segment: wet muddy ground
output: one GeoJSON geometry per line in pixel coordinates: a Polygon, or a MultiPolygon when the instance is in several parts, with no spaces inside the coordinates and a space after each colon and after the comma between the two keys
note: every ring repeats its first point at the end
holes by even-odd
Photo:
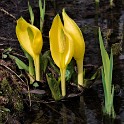
{"type": "MultiPolygon", "coordinates": [[[[29,98],[23,95],[21,88],[25,88],[25,84],[12,72],[18,70],[14,62],[8,59],[3,59],[2,54],[6,49],[11,47],[18,57],[21,57],[23,54],[21,50],[17,39],[15,33],[16,20],[22,15],[28,22],[29,20],[29,14],[27,6],[27,0],[1,0],[0,2],[0,67],[0,124],[4,123],[13,124],[42,124],[46,123],[51,124],[77,124],[75,123],[84,124],[109,124],[109,121],[105,122],[102,115],[103,94],[103,90],[100,76],[94,83],[91,88],[87,89],[82,96],[62,102],[52,103],[47,104],[40,102],[40,97],[35,101],[31,100],[32,108],[28,107],[29,105],[29,98]],[[7,89],[4,92],[3,89],[7,89]],[[5,65],[4,67],[1,65],[5,65]]],[[[109,7],[109,2],[106,0],[101,0],[99,6],[96,7],[95,0],[46,0],[46,11],[44,29],[43,33],[44,43],[43,52],[49,49],[49,44],[48,33],[51,26],[52,21],[57,12],[61,14],[62,9],[65,8],[68,14],[79,26],[83,33],[86,45],[86,51],[84,61],[84,67],[87,71],[86,74],[86,78],[89,78],[91,74],[95,72],[101,65],[101,58],[97,30],[100,26],[103,36],[105,45],[108,52],[110,52],[110,48],[112,47],[114,52],[114,62],[113,83],[115,86],[115,93],[114,104],[117,117],[114,123],[119,124],[124,123],[124,35],[124,0],[115,0],[113,8],[109,7]]],[[[32,6],[36,17],[35,21],[35,25],[38,26],[39,24],[39,15],[38,2],[35,0],[29,0],[32,6]]],[[[35,95],[31,97],[34,99],[35,95]]],[[[15,72],[18,74],[19,72],[15,72]]]]}

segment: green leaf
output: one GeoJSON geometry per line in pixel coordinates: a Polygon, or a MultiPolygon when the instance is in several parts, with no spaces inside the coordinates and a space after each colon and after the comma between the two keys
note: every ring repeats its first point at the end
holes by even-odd
{"type": "Polygon", "coordinates": [[[72,60],[67,66],[66,70],[66,74],[65,75],[66,81],[70,82],[70,81],[72,77],[75,72],[74,71],[74,65],[72,60]]]}
{"type": "Polygon", "coordinates": [[[22,61],[15,56],[11,55],[9,55],[10,58],[15,60],[15,62],[17,65],[19,69],[23,69],[28,72],[29,71],[29,67],[22,61]]]}
{"type": "Polygon", "coordinates": [[[106,75],[108,75],[109,71],[109,67],[110,63],[109,65],[110,61],[109,63],[109,57],[106,51],[104,46],[102,37],[101,32],[99,27],[99,39],[101,52],[102,59],[104,70],[106,75]]]}
{"type": "Polygon", "coordinates": [[[106,88],[108,94],[109,91],[111,91],[110,87],[110,83],[106,83],[109,81],[109,76],[110,70],[109,72],[110,66],[110,62],[108,54],[105,49],[103,42],[103,41],[102,37],[101,32],[99,27],[99,39],[101,52],[102,60],[103,64],[104,76],[106,84],[106,86],[107,90],[106,88]]]}
{"type": "Polygon", "coordinates": [[[53,74],[47,74],[46,76],[49,87],[51,91],[52,95],[55,100],[60,100],[62,96],[61,97],[60,86],[59,88],[60,83],[57,81],[56,80],[52,75],[53,74]]]}
{"type": "Polygon", "coordinates": [[[39,84],[36,82],[34,82],[33,85],[35,88],[39,87],[39,84]]]}
{"type": "Polygon", "coordinates": [[[41,63],[41,69],[45,74],[46,69],[48,65],[48,56],[50,56],[50,51],[49,50],[47,51],[42,55],[41,56],[40,61],[41,59],[40,63],[41,61],[40,65],[41,63]]]}
{"type": "Polygon", "coordinates": [[[104,110],[105,108],[104,112],[106,110],[108,101],[107,97],[108,97],[107,93],[107,89],[105,80],[104,71],[102,67],[101,71],[102,73],[102,80],[104,92],[105,104],[104,110]]]}
{"type": "Polygon", "coordinates": [[[45,10],[45,0],[43,0],[44,2],[42,5],[42,0],[39,0],[39,6],[40,12],[40,16],[42,19],[43,20],[44,20],[45,10]]]}
{"type": "Polygon", "coordinates": [[[59,74],[60,73],[59,69],[55,64],[52,58],[50,57],[52,56],[48,56],[49,63],[52,68],[53,68],[55,72],[59,74]]]}
{"type": "Polygon", "coordinates": [[[8,48],[7,48],[2,52],[7,53],[9,54],[12,50],[12,48],[10,47],[8,48]]]}
{"type": "MultiPolygon", "coordinates": [[[[30,54],[27,53],[29,52],[27,52],[21,47],[24,53],[24,54],[28,60],[29,64],[29,72],[30,76],[34,77],[35,76],[35,72],[34,63],[33,59],[30,54]]],[[[33,83],[33,82],[32,81],[32,83],[33,83]]]]}
{"type": "Polygon", "coordinates": [[[42,5],[42,0],[39,0],[39,4],[40,14],[40,28],[41,32],[42,32],[44,20],[45,12],[45,0],[43,0],[44,2],[42,5]]]}
{"type": "Polygon", "coordinates": [[[66,75],[65,73],[66,77],[65,75],[66,78],[66,81],[69,81],[71,78],[71,74],[70,70],[66,70],[66,75]]]}
{"type": "Polygon", "coordinates": [[[113,102],[114,94],[114,84],[112,87],[111,96],[111,101],[110,99],[111,103],[110,101],[111,105],[112,106],[113,106],[113,102]]]}
{"type": "Polygon", "coordinates": [[[113,53],[111,48],[110,62],[110,67],[109,78],[109,82],[112,83],[112,78],[113,66],[113,53]]]}

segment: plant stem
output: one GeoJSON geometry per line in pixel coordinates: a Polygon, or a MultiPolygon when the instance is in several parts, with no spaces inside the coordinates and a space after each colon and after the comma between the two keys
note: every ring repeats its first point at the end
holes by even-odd
{"type": "Polygon", "coordinates": [[[34,62],[35,66],[35,70],[36,80],[39,81],[40,81],[40,55],[36,55],[35,58],[34,62]]]}
{"type": "Polygon", "coordinates": [[[81,86],[79,85],[83,86],[84,85],[83,82],[83,59],[79,59],[81,60],[76,60],[78,71],[78,86],[81,86]]]}
{"type": "Polygon", "coordinates": [[[61,88],[62,96],[64,97],[66,95],[66,91],[65,80],[65,76],[66,68],[62,69],[60,69],[61,77],[61,88]]]}
{"type": "Polygon", "coordinates": [[[34,64],[32,63],[34,63],[32,58],[29,54],[28,56],[29,64],[29,74],[32,76],[34,76],[34,64]]]}
{"type": "Polygon", "coordinates": [[[29,60],[29,74],[32,76],[34,76],[34,70],[33,59],[31,57],[29,60]]]}

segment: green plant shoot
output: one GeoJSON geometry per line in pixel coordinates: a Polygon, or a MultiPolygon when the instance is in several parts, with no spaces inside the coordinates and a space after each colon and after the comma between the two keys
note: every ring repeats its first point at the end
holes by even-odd
{"type": "Polygon", "coordinates": [[[30,20],[32,25],[34,24],[34,14],[31,6],[28,0],[28,8],[30,16],[30,20]]]}
{"type": "Polygon", "coordinates": [[[107,115],[112,118],[115,118],[114,106],[113,106],[114,90],[114,84],[112,87],[112,80],[113,64],[113,54],[111,49],[111,51],[110,60],[107,52],[108,51],[106,51],[104,46],[102,37],[101,32],[99,27],[99,38],[101,53],[103,66],[102,71],[102,80],[104,92],[105,101],[104,102],[105,104],[103,108],[103,112],[106,116],[107,115]]]}
{"type": "Polygon", "coordinates": [[[99,0],[95,0],[96,3],[99,3],[99,0]]]}
{"type": "Polygon", "coordinates": [[[42,0],[39,0],[39,4],[40,14],[40,29],[42,33],[43,29],[44,19],[45,13],[45,0],[44,1],[42,4],[42,0]]]}
{"type": "Polygon", "coordinates": [[[110,0],[110,7],[113,7],[114,5],[113,0],[110,0]]]}

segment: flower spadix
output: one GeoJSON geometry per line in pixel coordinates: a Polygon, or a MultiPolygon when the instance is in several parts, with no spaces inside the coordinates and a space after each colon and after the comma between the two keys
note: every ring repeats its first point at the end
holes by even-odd
{"type": "Polygon", "coordinates": [[[83,62],[85,50],[85,44],[83,36],[81,31],[77,24],[67,15],[64,9],[63,8],[62,17],[63,15],[64,27],[65,31],[70,35],[73,40],[74,44],[74,54],[73,56],[77,63],[78,73],[78,84],[82,86],[83,86],[83,62]]]}
{"type": "Polygon", "coordinates": [[[65,74],[66,68],[69,63],[71,60],[73,56],[74,50],[73,42],[72,39],[69,34],[67,34],[63,27],[63,25],[59,16],[60,15],[56,15],[53,21],[52,26],[49,33],[50,41],[50,48],[52,57],[56,65],[60,68],[61,78],[61,84],[62,92],[62,96],[65,96],[66,93],[65,88],[65,74]]]}
{"type": "Polygon", "coordinates": [[[36,74],[36,80],[40,80],[40,73],[39,69],[40,71],[39,62],[39,56],[41,52],[42,46],[43,46],[42,35],[39,29],[32,25],[28,23],[21,17],[21,19],[20,17],[17,21],[16,30],[16,34],[20,44],[25,51],[29,53],[32,57],[34,61],[36,74]]]}

